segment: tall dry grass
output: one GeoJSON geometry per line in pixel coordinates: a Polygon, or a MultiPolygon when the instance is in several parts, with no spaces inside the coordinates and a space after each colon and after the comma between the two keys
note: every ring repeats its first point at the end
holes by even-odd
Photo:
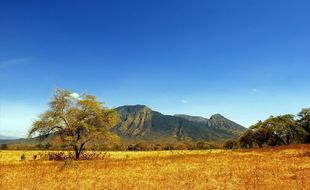
{"type": "Polygon", "coordinates": [[[27,152],[13,151],[0,151],[0,189],[111,189],[226,189],[310,189],[310,145],[299,145],[299,146],[270,149],[265,149],[234,151],[175,151],[153,152],[109,152],[107,157],[102,160],[82,161],[67,161],[63,162],[47,161],[32,161],[31,156],[38,153],[34,151],[27,152]],[[26,156],[26,161],[20,161],[17,159],[24,152],[26,156]]]}

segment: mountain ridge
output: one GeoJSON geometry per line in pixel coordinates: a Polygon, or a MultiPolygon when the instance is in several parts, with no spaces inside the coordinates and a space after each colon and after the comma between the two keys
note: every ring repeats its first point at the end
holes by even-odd
{"type": "Polygon", "coordinates": [[[192,116],[183,114],[169,115],[165,115],[153,110],[145,105],[127,105],[114,108],[120,116],[120,122],[111,130],[124,139],[135,140],[143,140],[148,141],[161,140],[174,141],[191,140],[196,141],[200,140],[209,141],[218,141],[232,138],[236,138],[238,133],[240,133],[246,129],[240,125],[230,120],[219,114],[212,115],[209,119],[199,116],[192,116]]]}
{"type": "Polygon", "coordinates": [[[18,139],[18,138],[4,135],[0,134],[0,140],[11,140],[18,139]]]}

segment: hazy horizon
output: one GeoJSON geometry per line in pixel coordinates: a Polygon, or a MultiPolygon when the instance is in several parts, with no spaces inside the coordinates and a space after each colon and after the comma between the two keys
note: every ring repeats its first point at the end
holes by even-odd
{"type": "Polygon", "coordinates": [[[287,0],[283,1],[251,0],[225,1],[175,1],[88,1],[14,1],[0,2],[0,135],[23,137],[36,117],[45,110],[55,88],[65,88],[77,93],[87,92],[94,95],[109,107],[140,104],[146,105],[152,109],[168,115],[181,114],[200,116],[208,118],[213,114],[219,113],[233,121],[247,127],[270,116],[289,113],[296,114],[304,107],[310,107],[309,73],[310,69],[310,14],[309,10],[310,2],[305,0],[297,1],[287,0]]]}

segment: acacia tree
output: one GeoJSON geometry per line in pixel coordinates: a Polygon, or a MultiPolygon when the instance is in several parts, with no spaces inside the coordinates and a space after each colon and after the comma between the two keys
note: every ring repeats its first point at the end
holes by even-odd
{"type": "Polygon", "coordinates": [[[264,125],[268,127],[272,131],[274,136],[281,140],[283,144],[289,145],[293,142],[302,142],[305,136],[305,132],[304,129],[297,125],[297,124],[293,115],[287,114],[285,115],[281,115],[276,117],[272,117],[268,119],[264,122],[264,125]]]}
{"type": "Polygon", "coordinates": [[[254,125],[253,125],[239,138],[239,142],[241,146],[248,146],[252,143],[255,143],[260,149],[265,144],[270,146],[283,145],[283,144],[288,145],[294,142],[303,142],[306,132],[303,128],[298,125],[297,124],[293,115],[286,114],[288,115],[282,115],[274,117],[272,116],[264,121],[260,121],[254,125]]]}
{"type": "Polygon", "coordinates": [[[253,130],[253,139],[255,143],[256,143],[259,148],[262,148],[264,144],[268,144],[269,139],[272,137],[272,132],[268,125],[267,126],[264,120],[264,122],[260,121],[254,125],[253,125],[249,128],[253,130]]]}
{"type": "Polygon", "coordinates": [[[238,140],[239,142],[240,147],[245,148],[252,148],[253,146],[254,140],[255,142],[254,135],[254,131],[253,133],[252,129],[249,129],[247,130],[242,134],[238,140]]]}
{"type": "Polygon", "coordinates": [[[52,99],[49,103],[49,109],[38,117],[40,118],[34,121],[28,135],[30,137],[36,134],[43,138],[47,137],[51,134],[59,136],[63,143],[68,146],[71,146],[75,152],[75,157],[77,160],[88,142],[95,141],[102,137],[110,135],[109,129],[114,126],[118,121],[118,116],[116,112],[103,106],[103,103],[97,101],[95,96],[84,94],[80,96],[69,91],[57,89],[52,99]]]}
{"type": "Polygon", "coordinates": [[[301,110],[298,114],[299,120],[297,121],[300,126],[307,132],[307,135],[305,141],[306,143],[310,143],[310,108],[305,108],[301,110]]]}

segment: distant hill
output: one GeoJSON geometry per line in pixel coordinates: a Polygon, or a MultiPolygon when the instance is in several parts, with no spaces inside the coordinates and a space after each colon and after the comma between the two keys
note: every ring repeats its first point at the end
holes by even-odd
{"type": "Polygon", "coordinates": [[[152,110],[146,106],[142,105],[136,105],[132,106],[122,106],[115,109],[120,114],[120,123],[115,126],[112,130],[116,133],[124,140],[139,141],[137,140],[152,141],[180,141],[184,140],[203,141],[220,141],[232,138],[236,138],[245,128],[238,124],[226,118],[219,114],[215,114],[209,119],[197,116],[181,115],[176,115],[172,116],[168,115],[164,115],[158,112],[152,110]]]}
{"type": "Polygon", "coordinates": [[[0,134],[0,140],[11,140],[16,139],[18,138],[6,136],[0,134]]]}

